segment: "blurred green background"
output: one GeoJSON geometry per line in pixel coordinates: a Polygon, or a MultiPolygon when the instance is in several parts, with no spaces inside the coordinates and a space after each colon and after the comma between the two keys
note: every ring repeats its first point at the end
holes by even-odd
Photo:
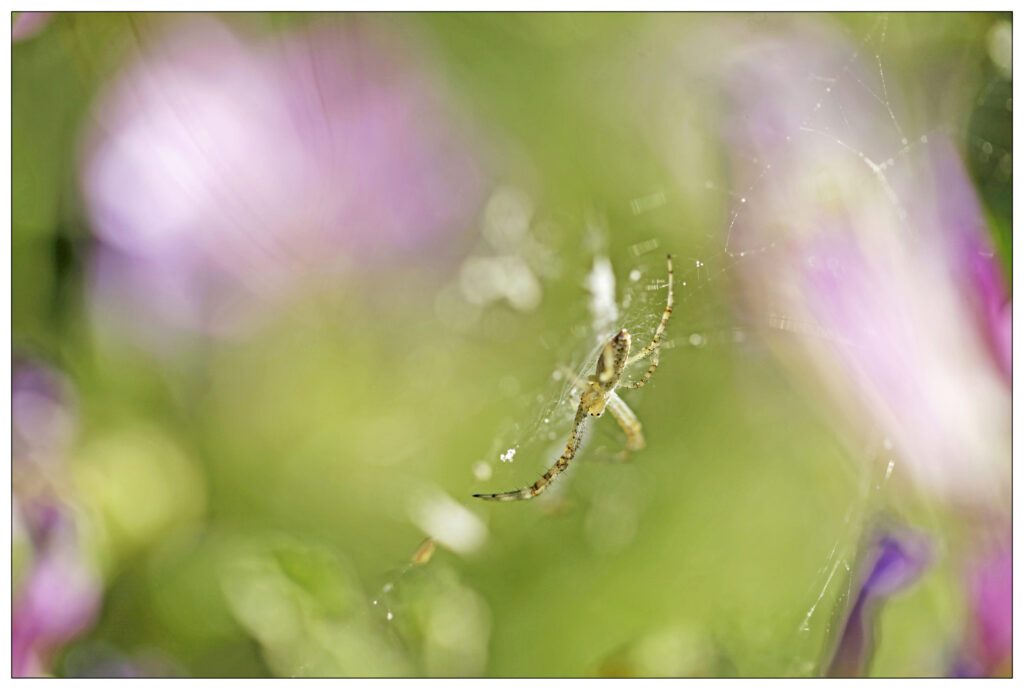
{"type": "MultiPolygon", "coordinates": [[[[379,17],[415,33],[430,45],[468,112],[502,143],[496,182],[524,191],[534,206],[532,228],[561,270],[543,281],[543,299],[532,312],[490,304],[474,320],[455,328],[443,308],[460,260],[481,245],[479,226],[456,237],[442,262],[411,262],[347,280],[328,297],[297,305],[240,340],[194,339],[159,357],[127,340],[98,333],[87,309],[84,282],[94,241],[77,192],[79,143],[93,97],[161,17],[114,14],[59,15],[38,36],[13,46],[13,328],[15,353],[42,359],[67,374],[77,393],[79,431],[68,465],[104,584],[103,608],[94,627],[60,651],[55,674],[88,674],[100,657],[148,660],[170,673],[207,676],[290,675],[801,675],[817,673],[834,627],[836,603],[850,588],[849,564],[874,514],[895,511],[918,524],[945,531],[945,517],[874,490],[876,474],[846,452],[820,411],[754,338],[734,339],[730,265],[719,252],[730,199],[704,189],[706,178],[727,189],[710,90],[693,93],[693,184],[673,179],[630,88],[671,46],[715,25],[716,18],[698,15],[450,14],[379,17]],[[620,434],[608,418],[594,425],[593,438],[552,500],[507,504],[473,502],[470,493],[511,489],[532,482],[553,455],[530,425],[563,390],[551,374],[563,363],[581,369],[591,342],[584,281],[597,250],[611,258],[623,295],[631,269],[642,268],[646,282],[663,276],[663,251],[680,256],[677,310],[668,330],[673,342],[649,388],[626,396],[644,424],[649,446],[626,464],[608,461],[620,434]],[[441,544],[429,564],[408,565],[425,534],[412,515],[418,497],[440,491],[464,506],[487,527],[483,547],[460,555],[441,544]],[[660,194],[658,206],[638,214],[635,201],[660,194]],[[521,443],[515,463],[500,462],[499,452],[521,443]],[[659,249],[638,255],[637,246],[654,239],[659,249]]],[[[988,37],[1000,15],[890,15],[883,52],[890,89],[913,88],[916,74],[946,66],[964,75],[944,122],[956,132],[1009,267],[1011,188],[975,140],[1010,150],[1010,112],[994,106],[1013,84],[990,60],[988,37]]],[[[874,675],[942,674],[941,651],[958,629],[962,606],[941,560],[919,587],[884,609],[874,675]]],[[[276,13],[223,18],[281,32],[320,18],[276,13]]],[[[661,294],[638,289],[626,321],[646,325],[659,315],[661,294]]],[[[822,16],[857,40],[879,20],[875,14],[822,16]]],[[[727,20],[750,25],[784,22],[785,16],[742,15],[727,20]]]]}

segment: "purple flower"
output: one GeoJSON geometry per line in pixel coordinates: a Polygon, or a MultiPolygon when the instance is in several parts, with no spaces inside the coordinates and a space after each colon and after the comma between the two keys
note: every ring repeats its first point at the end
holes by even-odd
{"type": "Polygon", "coordinates": [[[67,450],[75,430],[75,419],[73,393],[70,385],[65,378],[53,370],[29,361],[15,359],[12,368],[12,432],[13,454],[22,465],[27,461],[38,463],[59,463],[63,454],[67,450]]]}
{"type": "Polygon", "coordinates": [[[259,39],[245,38],[210,20],[192,20],[176,25],[149,44],[100,99],[95,109],[96,126],[87,136],[80,179],[93,229],[102,242],[93,276],[95,293],[109,314],[122,311],[204,331],[231,331],[262,305],[295,294],[342,273],[396,259],[420,257],[433,246],[464,231],[475,216],[483,189],[481,171],[470,142],[469,128],[447,97],[442,77],[431,71],[425,55],[406,41],[372,28],[363,21],[259,39]]]}
{"type": "Polygon", "coordinates": [[[72,437],[73,419],[69,385],[54,371],[35,364],[15,361],[12,379],[13,480],[14,517],[17,535],[26,540],[30,556],[26,571],[14,593],[12,605],[12,676],[35,676],[49,674],[52,653],[93,624],[100,601],[100,580],[82,545],[75,510],[69,498],[63,461],[72,437]]]}
{"type": "Polygon", "coordinates": [[[875,641],[875,628],[881,607],[886,600],[916,582],[929,564],[930,559],[928,544],[921,535],[905,532],[882,531],[874,535],[864,555],[855,597],[848,611],[839,636],[827,665],[827,675],[833,677],[858,677],[864,675],[871,657],[875,641]]]}
{"type": "MultiPolygon", "coordinates": [[[[856,48],[818,25],[774,37],[751,39],[724,79],[730,103],[724,129],[733,152],[731,188],[743,190],[728,239],[746,313],[766,330],[782,356],[834,402],[843,429],[891,447],[896,471],[939,499],[988,513],[1005,513],[1009,507],[1010,433],[1010,311],[1006,285],[988,238],[981,209],[956,151],[940,134],[904,131],[890,109],[900,110],[900,102],[882,100],[878,74],[859,64],[856,48]],[[808,64],[819,74],[806,77],[808,64]]],[[[887,99],[899,93],[890,83],[887,99]]]]}
{"type": "MultiPolygon", "coordinates": [[[[45,512],[40,512],[41,506],[36,505],[36,514],[28,517],[33,524],[29,531],[34,554],[26,582],[15,595],[12,612],[12,676],[36,676],[49,674],[51,654],[92,625],[98,612],[100,593],[97,573],[87,562],[76,527],[73,513],[68,507],[55,503],[45,507],[45,512]]],[[[16,500],[16,509],[25,509],[16,500]]]]}

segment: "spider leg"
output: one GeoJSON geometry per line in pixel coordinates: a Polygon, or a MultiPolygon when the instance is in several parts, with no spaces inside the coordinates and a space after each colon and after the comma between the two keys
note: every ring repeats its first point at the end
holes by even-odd
{"type": "Polygon", "coordinates": [[[674,294],[673,290],[674,274],[671,253],[667,257],[667,267],[668,279],[667,288],[668,292],[666,306],[650,343],[635,355],[628,358],[626,362],[626,366],[646,358],[658,350],[663,335],[674,306],[674,294]]]}
{"type": "Polygon", "coordinates": [[[651,357],[651,364],[641,378],[628,384],[622,384],[618,387],[625,389],[638,389],[646,385],[656,370],[660,362],[659,352],[656,350],[651,357]]]}
{"type": "Polygon", "coordinates": [[[626,443],[623,460],[629,452],[642,450],[646,445],[642,430],[642,426],[636,415],[622,398],[613,391],[608,394],[607,408],[626,435],[626,443]]]}
{"type": "Polygon", "coordinates": [[[576,453],[582,440],[585,420],[590,416],[587,412],[585,406],[581,403],[577,410],[568,442],[561,455],[552,467],[533,484],[514,491],[490,494],[474,494],[473,496],[482,500],[506,502],[532,499],[544,491],[569,465],[576,453]]]}

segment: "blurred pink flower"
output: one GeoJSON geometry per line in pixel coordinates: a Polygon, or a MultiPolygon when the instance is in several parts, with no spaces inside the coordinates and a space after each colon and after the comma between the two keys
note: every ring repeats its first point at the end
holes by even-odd
{"type": "Polygon", "coordinates": [[[725,74],[728,106],[724,132],[732,153],[732,188],[745,191],[737,202],[729,240],[745,312],[769,328],[783,358],[821,385],[838,405],[838,425],[891,446],[896,469],[935,497],[999,516],[1009,507],[1010,437],[1010,309],[1006,285],[986,232],[982,211],[956,152],[941,135],[904,132],[899,123],[896,79],[886,87],[856,59],[858,49],[821,26],[751,40],[725,74]]]}
{"type": "Polygon", "coordinates": [[[17,12],[12,21],[12,42],[17,42],[26,40],[33,37],[42,31],[50,22],[53,18],[54,12],[49,12],[22,11],[24,12],[17,12]]]}
{"type": "Polygon", "coordinates": [[[446,97],[442,75],[431,71],[425,56],[403,41],[357,21],[257,40],[243,37],[210,20],[191,19],[170,29],[126,69],[95,107],[96,126],[87,135],[80,181],[93,229],[102,242],[94,270],[95,295],[114,312],[121,310],[203,330],[230,330],[263,303],[291,295],[308,283],[326,280],[339,272],[398,258],[421,258],[431,247],[464,231],[475,217],[483,192],[482,173],[470,141],[469,129],[446,97]]]}
{"type": "MultiPolygon", "coordinates": [[[[33,552],[33,562],[25,583],[15,594],[12,611],[12,675],[16,677],[49,675],[53,653],[91,626],[99,610],[101,591],[97,574],[85,559],[71,512],[66,506],[55,503],[36,507],[34,513],[27,516],[33,552]]],[[[15,510],[25,511],[25,507],[15,498],[15,510]]]]}
{"type": "Polygon", "coordinates": [[[959,656],[954,662],[953,675],[975,677],[1011,675],[1012,649],[1012,552],[1008,540],[1004,544],[989,550],[972,562],[967,574],[967,591],[969,603],[967,633],[959,656]]]}
{"type": "MultiPolygon", "coordinates": [[[[910,131],[898,114],[905,111],[898,73],[886,72],[878,55],[869,69],[858,58],[864,48],[851,45],[822,24],[808,24],[794,29],[753,38],[726,71],[727,116],[723,128],[731,150],[731,188],[741,190],[728,240],[736,265],[740,299],[747,317],[762,325],[784,361],[823,390],[832,402],[836,427],[885,446],[893,463],[886,472],[904,476],[930,496],[977,519],[972,538],[981,539],[1008,526],[1010,499],[1011,310],[1007,285],[987,232],[983,213],[959,156],[946,137],[933,131],[910,131]]],[[[1010,561],[977,561],[965,555],[973,570],[966,589],[972,608],[967,622],[968,640],[952,671],[956,674],[990,673],[1009,644],[1010,561]]],[[[860,602],[872,590],[870,576],[853,605],[831,665],[833,675],[858,675],[870,660],[869,621],[860,602]]],[[[910,582],[923,560],[901,558],[910,582]]]]}
{"type": "Polygon", "coordinates": [[[82,547],[74,508],[67,500],[67,481],[64,464],[73,429],[73,410],[69,385],[58,373],[37,364],[16,361],[12,371],[13,491],[13,513],[16,533],[28,542],[30,561],[23,581],[14,592],[12,604],[12,677],[49,675],[52,654],[91,625],[98,612],[101,596],[99,576],[82,547]]]}

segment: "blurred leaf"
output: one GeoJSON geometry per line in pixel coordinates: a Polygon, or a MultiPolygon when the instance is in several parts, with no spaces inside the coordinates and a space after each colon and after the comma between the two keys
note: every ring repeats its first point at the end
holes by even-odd
{"type": "Polygon", "coordinates": [[[324,549],[287,541],[273,540],[262,544],[256,542],[227,556],[221,568],[221,583],[232,611],[240,623],[260,642],[269,665],[279,676],[393,676],[410,674],[410,668],[384,627],[370,616],[366,597],[347,565],[324,549]]]}

